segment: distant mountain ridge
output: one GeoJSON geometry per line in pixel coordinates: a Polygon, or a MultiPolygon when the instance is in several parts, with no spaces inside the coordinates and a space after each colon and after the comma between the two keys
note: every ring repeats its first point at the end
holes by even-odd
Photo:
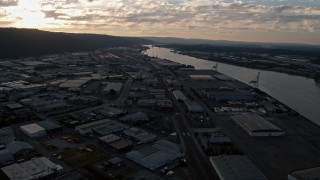
{"type": "Polygon", "coordinates": [[[125,37],[105,35],[95,34],[81,34],[58,32],[52,32],[33,29],[3,28],[0,28],[0,58],[13,58],[44,55],[47,54],[54,54],[68,52],[85,51],[89,51],[107,47],[111,47],[130,46],[150,44],[173,44],[196,45],[211,45],[229,47],[249,47],[247,48],[256,47],[270,49],[278,49],[303,50],[320,51],[320,45],[291,44],[285,43],[270,43],[248,42],[244,42],[219,40],[190,39],[166,37],[125,37]]]}
{"type": "Polygon", "coordinates": [[[233,46],[254,47],[267,48],[288,49],[297,49],[301,50],[301,48],[304,49],[309,49],[320,50],[320,45],[310,45],[306,44],[290,43],[275,43],[255,42],[247,42],[237,41],[219,40],[195,39],[177,38],[173,37],[140,37],[147,40],[149,40],[154,41],[159,43],[168,44],[173,44],[194,45],[206,45],[227,46],[233,46]]]}
{"type": "Polygon", "coordinates": [[[101,48],[108,47],[131,46],[145,44],[151,44],[155,42],[148,40],[140,38],[132,37],[124,37],[104,35],[94,34],[79,34],[56,32],[51,32],[33,29],[2,28],[0,28],[0,58],[15,58],[23,56],[35,56],[47,54],[51,54],[69,52],[82,51],[86,51],[95,50],[101,48]]]}

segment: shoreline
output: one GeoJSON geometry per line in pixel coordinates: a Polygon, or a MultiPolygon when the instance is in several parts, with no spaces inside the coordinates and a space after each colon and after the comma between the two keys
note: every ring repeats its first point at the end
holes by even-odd
{"type": "Polygon", "coordinates": [[[281,67],[266,68],[266,66],[263,67],[256,65],[251,66],[247,64],[239,63],[231,61],[226,60],[226,61],[216,59],[212,59],[207,57],[201,56],[197,56],[193,54],[185,52],[175,52],[175,53],[192,57],[209,61],[221,63],[227,64],[234,65],[241,67],[243,67],[253,69],[268,71],[281,73],[303,77],[314,80],[316,84],[316,80],[315,73],[314,74],[300,73],[294,72],[294,69],[281,69],[281,67]]]}

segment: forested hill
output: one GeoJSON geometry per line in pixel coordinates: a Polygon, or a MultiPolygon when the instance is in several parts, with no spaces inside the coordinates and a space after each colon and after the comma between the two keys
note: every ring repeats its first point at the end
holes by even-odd
{"type": "Polygon", "coordinates": [[[0,29],[0,58],[12,58],[24,56],[34,56],[48,54],[61,53],[66,52],[83,51],[94,50],[99,48],[110,47],[125,46],[129,46],[145,44],[151,44],[152,41],[140,38],[130,37],[122,37],[105,35],[91,34],[79,34],[51,32],[32,29],[1,28],[0,29]]]}

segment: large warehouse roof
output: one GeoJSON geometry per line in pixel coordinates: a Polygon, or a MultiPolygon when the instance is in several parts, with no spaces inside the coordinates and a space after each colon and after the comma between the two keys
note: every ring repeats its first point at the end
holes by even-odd
{"type": "Polygon", "coordinates": [[[129,136],[133,137],[139,141],[144,143],[152,141],[156,139],[157,137],[157,136],[153,134],[143,130],[139,128],[134,128],[135,127],[122,131],[128,136],[129,136]]]}
{"type": "Polygon", "coordinates": [[[40,179],[59,171],[63,170],[63,169],[60,165],[52,163],[48,158],[44,157],[39,157],[41,158],[35,158],[25,162],[18,164],[12,164],[12,165],[1,168],[2,171],[6,174],[9,179],[16,180],[23,180],[40,179]]]}
{"type": "Polygon", "coordinates": [[[173,94],[177,100],[181,100],[184,101],[188,100],[186,96],[179,90],[175,90],[171,92],[173,93],[173,94]]]}
{"type": "Polygon", "coordinates": [[[25,142],[21,141],[13,141],[8,144],[7,145],[7,149],[13,154],[15,154],[22,150],[26,149],[31,150],[29,149],[34,149],[34,147],[33,147],[29,144],[25,142]]]}
{"type": "Polygon", "coordinates": [[[66,81],[61,84],[60,85],[61,88],[78,88],[85,84],[90,80],[92,79],[90,78],[80,78],[82,79],[68,80],[66,81]]]}
{"type": "Polygon", "coordinates": [[[29,124],[21,126],[20,125],[20,129],[22,129],[26,132],[30,133],[30,134],[39,132],[40,131],[44,131],[45,129],[37,124],[35,123],[31,123],[33,124],[29,124]]]}
{"type": "Polygon", "coordinates": [[[190,78],[194,80],[213,80],[214,78],[212,76],[208,75],[189,75],[190,78]]]}
{"type": "Polygon", "coordinates": [[[110,122],[112,120],[107,119],[103,119],[105,120],[101,120],[88,123],[80,125],[75,127],[76,130],[81,131],[89,131],[102,127],[104,127],[106,123],[110,122]]]}
{"type": "Polygon", "coordinates": [[[114,90],[116,92],[120,92],[122,87],[123,86],[121,82],[109,82],[108,84],[103,91],[108,92],[110,92],[110,90],[114,90]]]}
{"type": "Polygon", "coordinates": [[[59,128],[61,128],[63,127],[53,122],[48,120],[46,120],[36,123],[45,129],[48,130],[59,128]]]}
{"type": "Polygon", "coordinates": [[[126,154],[128,158],[151,170],[153,170],[176,159],[180,157],[181,155],[180,151],[177,145],[173,143],[166,140],[160,140],[156,142],[151,146],[145,146],[141,148],[132,151],[126,154]]]}
{"type": "Polygon", "coordinates": [[[288,179],[294,179],[298,180],[302,179],[311,180],[315,180],[320,178],[320,167],[315,167],[313,168],[306,169],[295,171],[293,172],[288,175],[288,179]]]}
{"type": "Polygon", "coordinates": [[[255,132],[281,132],[282,130],[278,127],[273,124],[262,117],[256,114],[249,114],[250,113],[246,114],[234,115],[232,117],[234,120],[235,121],[243,127],[245,127],[248,131],[255,132]]]}
{"type": "Polygon", "coordinates": [[[214,156],[210,157],[210,161],[217,173],[221,180],[233,180],[237,179],[242,180],[267,180],[267,179],[262,173],[247,157],[248,156],[238,155],[224,155],[222,156],[214,156]]]}

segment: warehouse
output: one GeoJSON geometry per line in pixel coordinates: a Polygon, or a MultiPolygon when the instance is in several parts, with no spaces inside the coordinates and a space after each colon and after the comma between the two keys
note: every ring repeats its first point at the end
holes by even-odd
{"type": "Polygon", "coordinates": [[[109,82],[108,84],[103,91],[103,92],[108,94],[109,93],[112,91],[116,93],[114,94],[119,94],[121,90],[123,85],[121,84],[123,83],[117,82],[118,83],[114,82],[109,82]]]}
{"type": "Polygon", "coordinates": [[[214,75],[215,78],[221,81],[234,81],[234,79],[226,75],[222,74],[217,74],[219,75],[214,75]]]}
{"type": "Polygon", "coordinates": [[[60,88],[79,88],[90,81],[92,79],[90,78],[82,78],[80,79],[68,80],[59,85],[60,88]]]}
{"type": "Polygon", "coordinates": [[[232,118],[234,122],[242,128],[245,132],[251,136],[261,137],[276,136],[284,136],[285,134],[285,132],[278,127],[273,124],[262,117],[256,114],[248,114],[250,113],[247,114],[233,115],[232,118]]]}
{"type": "Polygon", "coordinates": [[[116,133],[121,132],[124,130],[129,128],[129,126],[125,124],[114,121],[110,121],[109,123],[105,124],[105,126],[95,129],[94,128],[94,133],[98,135],[98,136],[102,136],[107,135],[112,133],[116,133]]]}
{"type": "Polygon", "coordinates": [[[132,145],[132,142],[128,140],[122,139],[115,141],[108,144],[110,147],[118,151],[124,151],[130,149],[132,145]]]}
{"type": "Polygon", "coordinates": [[[37,137],[44,136],[46,133],[45,129],[37,124],[35,123],[31,124],[25,125],[24,126],[20,126],[20,130],[30,137],[37,137]]]}
{"type": "Polygon", "coordinates": [[[300,170],[295,171],[288,174],[288,180],[302,180],[300,179],[307,180],[316,180],[320,178],[320,167],[314,167],[312,168],[300,170]]]}
{"type": "Polygon", "coordinates": [[[181,153],[179,147],[175,144],[169,141],[165,140],[158,140],[158,141],[153,144],[154,145],[145,146],[141,148],[133,150],[126,154],[127,158],[151,170],[153,170],[171,162],[175,160],[176,159],[181,157],[181,153]]]}
{"type": "Polygon", "coordinates": [[[20,179],[21,180],[42,179],[44,179],[49,176],[62,173],[63,171],[63,167],[59,165],[54,163],[47,158],[45,157],[42,157],[38,158],[34,158],[28,161],[18,164],[12,164],[12,165],[1,168],[3,172],[9,179],[14,180],[20,179]]]}
{"type": "Polygon", "coordinates": [[[137,128],[132,128],[128,129],[124,131],[123,131],[125,135],[135,138],[137,140],[142,143],[145,143],[153,141],[157,138],[157,136],[153,134],[147,132],[141,129],[137,128]]]}
{"type": "Polygon", "coordinates": [[[184,101],[186,106],[187,106],[188,111],[192,113],[203,113],[203,108],[196,102],[185,100],[187,101],[184,101]]]}
{"type": "Polygon", "coordinates": [[[211,163],[218,175],[221,180],[229,180],[240,179],[244,180],[248,179],[255,180],[267,180],[267,179],[257,167],[249,160],[247,156],[241,155],[223,155],[219,156],[212,156],[210,157],[210,161],[211,163]]]}
{"type": "Polygon", "coordinates": [[[214,80],[214,78],[212,76],[208,75],[189,75],[189,77],[193,80],[208,80],[206,81],[210,80],[214,80]]]}
{"type": "Polygon", "coordinates": [[[108,120],[110,119],[104,119],[106,120],[101,120],[85,124],[77,126],[75,128],[76,131],[81,134],[84,135],[91,133],[94,133],[100,136],[107,135],[113,133],[119,132],[129,128],[130,127],[125,124],[114,121],[108,120]]]}
{"type": "Polygon", "coordinates": [[[108,134],[110,135],[103,136],[98,139],[103,143],[107,144],[121,139],[119,136],[112,134],[108,134]]]}
{"type": "Polygon", "coordinates": [[[13,103],[11,104],[7,104],[6,107],[8,110],[12,111],[24,108],[24,106],[22,104],[18,103],[13,103]]]}
{"type": "Polygon", "coordinates": [[[136,112],[138,113],[130,114],[120,118],[120,120],[125,122],[132,123],[146,122],[149,121],[149,117],[147,116],[148,115],[142,112],[136,112]]]}
{"type": "Polygon", "coordinates": [[[104,106],[104,107],[99,109],[98,112],[105,116],[112,117],[116,117],[126,114],[126,112],[120,109],[114,108],[115,107],[104,106]]]}
{"type": "Polygon", "coordinates": [[[81,125],[75,127],[75,131],[76,131],[81,134],[84,135],[90,133],[94,132],[93,131],[93,130],[101,128],[106,126],[111,120],[108,119],[96,121],[93,122],[81,125]]]}
{"type": "Polygon", "coordinates": [[[63,131],[63,127],[51,121],[45,120],[46,121],[42,121],[38,123],[37,124],[44,128],[47,134],[58,133],[56,132],[61,132],[63,131]]]}
{"type": "Polygon", "coordinates": [[[179,90],[176,90],[172,91],[173,94],[176,99],[176,100],[181,101],[186,101],[187,99],[183,93],[179,90]]]}
{"type": "Polygon", "coordinates": [[[112,134],[108,135],[107,135],[99,138],[100,142],[107,145],[116,150],[119,151],[125,150],[131,148],[132,142],[121,138],[119,136],[112,134]]]}
{"type": "Polygon", "coordinates": [[[9,127],[4,127],[0,129],[0,144],[7,144],[11,142],[12,141],[16,140],[16,138],[14,134],[13,129],[9,127]]]}
{"type": "Polygon", "coordinates": [[[14,158],[12,154],[10,153],[8,149],[5,149],[3,145],[0,145],[0,166],[2,166],[10,164],[14,162],[14,158]]]}
{"type": "Polygon", "coordinates": [[[34,151],[34,147],[27,143],[28,142],[18,141],[13,141],[6,145],[6,146],[10,153],[16,156],[23,154],[24,154],[34,151]]]}
{"type": "Polygon", "coordinates": [[[218,102],[225,101],[249,101],[254,99],[254,96],[251,91],[245,90],[236,89],[220,88],[217,88],[213,89],[208,89],[204,90],[206,97],[207,98],[211,100],[220,101],[218,102]]]}

